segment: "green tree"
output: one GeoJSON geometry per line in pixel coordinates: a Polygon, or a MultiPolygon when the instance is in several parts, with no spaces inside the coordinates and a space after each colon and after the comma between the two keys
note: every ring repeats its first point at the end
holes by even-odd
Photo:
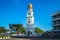
{"type": "Polygon", "coordinates": [[[42,30],[37,27],[35,27],[35,33],[38,34],[42,33],[44,31],[42,30]]]}
{"type": "Polygon", "coordinates": [[[8,29],[6,29],[6,33],[10,33],[10,30],[8,29]]]}
{"type": "Polygon", "coordinates": [[[16,31],[16,24],[9,24],[10,32],[13,33],[16,31]]]}
{"type": "Polygon", "coordinates": [[[5,27],[0,27],[0,33],[6,33],[6,31],[5,27]]]}
{"type": "Polygon", "coordinates": [[[25,32],[25,29],[22,24],[10,24],[9,27],[10,25],[11,33],[17,33],[17,34],[25,32]]]}
{"type": "Polygon", "coordinates": [[[16,27],[17,25],[16,31],[18,34],[21,33],[25,32],[25,30],[22,24],[17,24],[16,27]]]}

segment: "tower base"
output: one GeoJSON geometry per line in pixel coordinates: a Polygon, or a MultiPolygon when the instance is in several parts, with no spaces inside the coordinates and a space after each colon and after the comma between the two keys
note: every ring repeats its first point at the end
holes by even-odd
{"type": "Polygon", "coordinates": [[[26,35],[30,37],[34,36],[35,34],[34,28],[30,27],[31,28],[26,28],[26,35]]]}

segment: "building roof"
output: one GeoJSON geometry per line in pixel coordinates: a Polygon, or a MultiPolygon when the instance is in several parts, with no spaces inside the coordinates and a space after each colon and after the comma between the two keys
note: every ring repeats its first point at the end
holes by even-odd
{"type": "Polygon", "coordinates": [[[52,16],[56,16],[54,15],[60,14],[60,10],[58,10],[58,11],[53,13],[52,16]]]}

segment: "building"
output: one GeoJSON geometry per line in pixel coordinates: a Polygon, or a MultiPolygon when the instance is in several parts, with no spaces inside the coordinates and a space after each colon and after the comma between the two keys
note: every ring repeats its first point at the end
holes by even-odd
{"type": "Polygon", "coordinates": [[[55,39],[56,38],[60,38],[60,10],[52,14],[52,19],[53,27],[52,25],[53,29],[52,31],[54,34],[55,39]]]}
{"type": "Polygon", "coordinates": [[[32,5],[31,2],[28,6],[26,19],[26,33],[28,36],[32,36],[34,33],[34,28],[33,27],[34,23],[34,19],[33,12],[32,5]]]}
{"type": "Polygon", "coordinates": [[[52,18],[53,26],[53,30],[60,31],[60,11],[55,12],[53,15],[52,13],[52,18]]]}
{"type": "Polygon", "coordinates": [[[60,39],[60,11],[58,11],[52,14],[52,25],[53,29],[50,31],[48,31],[42,34],[41,38],[52,38],[56,39],[56,38],[60,39]]]}

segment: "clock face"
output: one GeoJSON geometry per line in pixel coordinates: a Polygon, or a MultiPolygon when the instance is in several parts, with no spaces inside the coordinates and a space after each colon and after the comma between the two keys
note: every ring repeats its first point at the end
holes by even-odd
{"type": "Polygon", "coordinates": [[[28,20],[28,23],[30,23],[30,17],[28,20]]]}
{"type": "Polygon", "coordinates": [[[27,22],[30,23],[30,21],[27,22]]]}
{"type": "Polygon", "coordinates": [[[31,13],[28,13],[28,15],[31,15],[31,13]]]}

